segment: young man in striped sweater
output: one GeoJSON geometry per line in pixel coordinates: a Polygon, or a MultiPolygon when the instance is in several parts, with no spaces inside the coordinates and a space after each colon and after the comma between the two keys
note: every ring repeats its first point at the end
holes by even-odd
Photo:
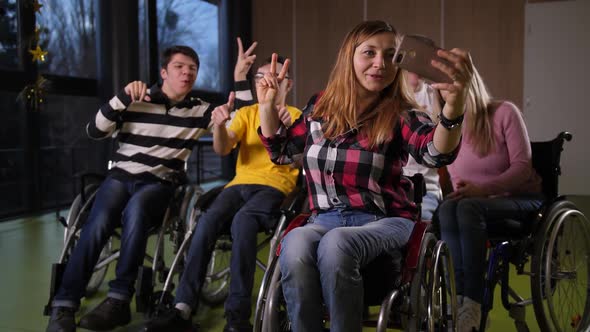
{"type": "Polygon", "coordinates": [[[105,300],[98,306],[80,319],[79,326],[91,330],[110,330],[116,327],[128,324],[131,318],[129,303],[134,292],[134,283],[145,254],[148,230],[162,222],[164,214],[175,188],[173,178],[182,171],[197,139],[210,126],[212,105],[189,95],[197,76],[199,61],[197,53],[188,46],[174,46],[163,51],[161,70],[162,85],[153,85],[149,90],[143,82],[137,81],[130,83],[98,111],[94,120],[87,125],[87,134],[94,139],[110,138],[118,129],[119,147],[114,156],[115,162],[108,175],[99,188],[89,216],[64,272],[62,281],[52,303],[52,312],[47,331],[76,331],[75,314],[101,251],[116,227],[122,227],[120,255],[116,268],[116,278],[109,283],[110,289],[105,300]]]}

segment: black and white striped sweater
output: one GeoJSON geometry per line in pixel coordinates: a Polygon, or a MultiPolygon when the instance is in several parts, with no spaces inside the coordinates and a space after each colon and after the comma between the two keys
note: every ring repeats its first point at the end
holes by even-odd
{"type": "Polygon", "coordinates": [[[113,158],[114,162],[111,169],[111,175],[120,178],[144,179],[148,181],[169,182],[172,177],[182,171],[198,138],[207,131],[210,125],[211,113],[214,106],[195,97],[188,97],[175,105],[171,105],[170,100],[163,94],[158,86],[154,85],[147,91],[151,98],[151,102],[137,102],[131,103],[131,98],[123,90],[100,108],[95,117],[87,126],[87,133],[90,138],[101,139],[111,137],[116,134],[119,146],[113,158]]]}

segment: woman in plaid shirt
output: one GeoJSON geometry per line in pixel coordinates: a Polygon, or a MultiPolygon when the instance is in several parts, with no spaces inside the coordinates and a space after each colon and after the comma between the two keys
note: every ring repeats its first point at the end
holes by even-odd
{"type": "Polygon", "coordinates": [[[279,86],[285,76],[289,63],[285,63],[278,75],[274,66],[257,84],[261,123],[259,134],[273,161],[279,164],[290,163],[302,159],[309,191],[309,199],[312,215],[305,226],[294,229],[283,240],[280,261],[283,288],[293,331],[322,331],[323,301],[329,309],[331,331],[361,331],[363,287],[360,269],[380,254],[404,246],[410,237],[418,209],[405,195],[410,182],[400,177],[409,153],[420,163],[432,167],[439,167],[453,161],[457,153],[461,137],[460,123],[463,115],[467,84],[471,78],[471,61],[468,53],[458,49],[438,51],[438,56],[449,61],[450,66],[434,60],[431,64],[451,77],[454,83],[436,83],[431,86],[449,93],[440,124],[435,126],[425,114],[417,112],[401,75],[392,62],[399,36],[392,26],[382,21],[367,21],[356,26],[345,38],[325,91],[310,112],[303,115],[288,128],[281,126],[274,100],[279,86]]]}

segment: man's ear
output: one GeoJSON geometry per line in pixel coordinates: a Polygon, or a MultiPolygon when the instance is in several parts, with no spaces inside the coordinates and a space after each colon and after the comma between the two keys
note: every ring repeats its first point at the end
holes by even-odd
{"type": "Polygon", "coordinates": [[[160,74],[162,79],[162,80],[166,80],[167,78],[167,70],[165,68],[161,68],[160,74]]]}
{"type": "Polygon", "coordinates": [[[288,92],[290,92],[293,86],[293,81],[292,79],[288,79],[287,93],[288,92]]]}

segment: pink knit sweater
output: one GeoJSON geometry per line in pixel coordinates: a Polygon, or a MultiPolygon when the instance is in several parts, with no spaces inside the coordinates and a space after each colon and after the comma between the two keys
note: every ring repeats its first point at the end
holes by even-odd
{"type": "Polygon", "coordinates": [[[502,102],[493,114],[493,127],[496,143],[496,147],[488,155],[480,156],[473,150],[473,146],[470,144],[471,136],[464,133],[461,148],[455,161],[448,168],[453,186],[457,188],[457,182],[461,180],[485,186],[492,196],[522,193],[536,193],[541,192],[541,179],[532,167],[530,143],[524,121],[518,108],[510,102],[502,102]]]}

